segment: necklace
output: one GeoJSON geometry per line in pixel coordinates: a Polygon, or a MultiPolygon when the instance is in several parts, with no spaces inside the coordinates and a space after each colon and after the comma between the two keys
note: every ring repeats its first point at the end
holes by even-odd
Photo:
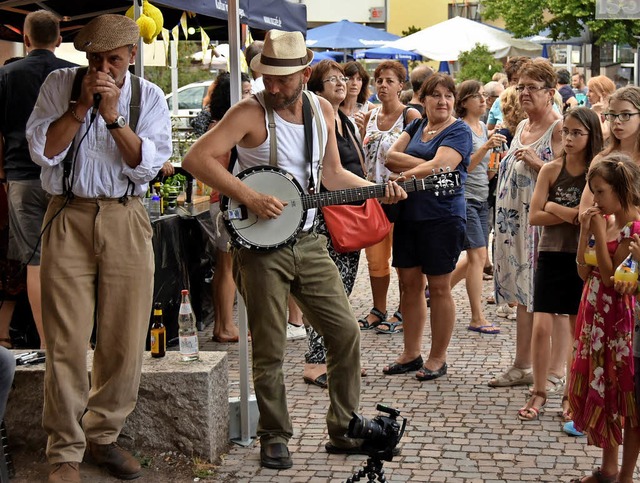
{"type": "Polygon", "coordinates": [[[434,135],[449,124],[449,120],[447,120],[444,124],[433,130],[427,130],[426,133],[427,135],[432,136],[434,135]]]}

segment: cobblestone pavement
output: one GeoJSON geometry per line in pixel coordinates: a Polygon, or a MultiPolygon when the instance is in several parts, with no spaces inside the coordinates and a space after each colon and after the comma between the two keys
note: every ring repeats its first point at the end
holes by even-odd
{"type": "MultiPolygon", "coordinates": [[[[506,369],[512,361],[515,342],[515,322],[495,316],[495,305],[485,305],[485,314],[490,321],[501,327],[500,335],[483,335],[466,330],[470,314],[464,283],[454,289],[457,321],[448,353],[449,374],[432,382],[418,382],[413,374],[386,376],[381,373],[382,366],[393,361],[402,348],[402,335],[379,335],[372,331],[362,331],[362,363],[369,375],[363,379],[360,412],[368,418],[376,416],[376,403],[383,403],[399,410],[408,420],[406,432],[401,442],[402,454],[383,464],[387,480],[393,482],[564,482],[589,473],[600,461],[598,448],[587,447],[585,438],[577,439],[563,434],[559,415],[560,395],[550,399],[538,422],[519,422],[516,412],[526,401],[526,387],[491,389],[486,384],[492,375],[506,369]]],[[[293,454],[294,468],[280,471],[261,468],[259,464],[259,443],[244,447],[232,444],[208,482],[343,482],[362,466],[367,457],[359,456],[329,455],[323,449],[327,440],[325,418],[328,401],[327,391],[304,383],[302,376],[306,340],[290,341],[284,366],[290,412],[295,432],[289,446],[293,454]]],[[[211,341],[212,326],[200,333],[202,350],[227,351],[229,356],[229,397],[239,397],[238,344],[218,344],[211,341]]],[[[366,261],[363,257],[357,282],[351,299],[356,317],[364,315],[371,307],[366,261]]],[[[169,476],[146,471],[140,482],[196,482],[188,466],[182,474],[169,476]]],[[[41,454],[19,458],[22,467],[31,460],[41,478],[22,478],[18,467],[17,482],[45,481],[48,468],[41,454]]],[[[95,467],[82,464],[83,482],[102,483],[118,481],[95,467]]],[[[394,311],[398,304],[397,283],[394,273],[390,289],[389,310],[394,311]]],[[[423,343],[423,355],[428,354],[430,334],[427,328],[423,343]]],[[[491,281],[484,282],[485,295],[491,294],[491,281]]]]}
{"type": "MultiPolygon", "coordinates": [[[[572,438],[561,431],[560,395],[550,399],[538,422],[520,422],[515,415],[526,401],[526,387],[504,388],[488,388],[487,382],[493,374],[506,369],[513,360],[515,340],[515,322],[494,315],[495,305],[485,305],[485,314],[490,321],[501,327],[500,335],[483,335],[466,330],[471,315],[465,289],[463,282],[454,289],[457,321],[448,353],[449,374],[432,382],[418,382],[413,374],[386,376],[381,373],[382,367],[393,360],[402,349],[402,335],[379,335],[372,331],[362,331],[362,363],[369,375],[363,379],[360,411],[369,419],[377,414],[375,407],[380,402],[398,409],[409,421],[401,444],[403,454],[384,464],[387,480],[394,482],[465,482],[567,481],[587,473],[600,462],[599,449],[586,446],[586,438],[572,438]]],[[[215,474],[218,481],[285,482],[343,482],[367,460],[362,456],[328,455],[324,450],[326,435],[325,416],[328,400],[327,391],[304,383],[302,377],[306,340],[290,341],[285,361],[285,372],[289,406],[295,433],[289,445],[295,465],[290,470],[280,471],[261,468],[259,464],[259,443],[247,448],[233,445],[215,474]]],[[[351,299],[356,317],[364,315],[371,307],[366,261],[363,256],[359,275],[351,299]]],[[[228,351],[230,362],[230,396],[238,396],[237,346],[206,343],[207,347],[228,351]]],[[[395,276],[391,283],[388,309],[393,312],[399,301],[395,276]]],[[[427,328],[423,343],[423,355],[429,354],[430,332],[427,328]]],[[[485,295],[490,295],[493,283],[487,280],[484,284],[485,295]]]]}

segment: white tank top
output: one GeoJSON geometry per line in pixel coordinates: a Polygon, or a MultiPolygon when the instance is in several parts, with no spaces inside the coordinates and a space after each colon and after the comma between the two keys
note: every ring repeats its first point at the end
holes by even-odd
{"type": "MultiPolygon", "coordinates": [[[[306,158],[306,149],[304,129],[304,124],[294,124],[285,120],[274,111],[274,119],[276,127],[277,149],[277,166],[293,175],[305,192],[308,192],[309,176],[309,164],[306,158]]],[[[244,148],[237,145],[238,157],[238,164],[242,170],[257,166],[269,165],[270,151],[270,133],[268,129],[268,122],[264,99],[264,90],[255,94],[256,99],[263,106],[265,127],[267,127],[267,137],[263,143],[253,148],[244,148]]],[[[316,185],[319,189],[318,171],[319,149],[317,135],[316,120],[314,116],[312,125],[313,141],[313,174],[316,185]]],[[[310,229],[315,218],[316,209],[310,209],[307,213],[307,219],[303,228],[304,232],[310,229]]],[[[324,117],[322,116],[321,124],[324,144],[322,152],[326,152],[327,129],[324,117]]],[[[312,93],[311,97],[321,115],[322,109],[316,95],[312,93]]]]}

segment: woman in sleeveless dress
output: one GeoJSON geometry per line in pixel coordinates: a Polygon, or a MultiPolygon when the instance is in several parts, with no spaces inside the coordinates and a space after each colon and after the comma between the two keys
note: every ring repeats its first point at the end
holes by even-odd
{"type": "MultiPolygon", "coordinates": [[[[561,148],[561,128],[560,115],[553,107],[556,82],[556,74],[550,63],[544,59],[537,59],[523,67],[519,73],[518,91],[521,105],[528,116],[518,127],[508,153],[500,163],[497,193],[495,238],[494,273],[496,303],[517,303],[516,325],[517,335],[515,360],[508,370],[489,381],[489,386],[494,387],[512,386],[532,383],[531,362],[531,339],[533,320],[533,281],[539,229],[529,224],[529,208],[538,172],[543,165],[556,157],[561,148]]],[[[554,373],[564,372],[564,356],[550,362],[550,370],[554,373]]]]}
{"type": "MultiPolygon", "coordinates": [[[[405,111],[405,106],[398,100],[406,77],[406,71],[400,62],[394,61],[384,61],[376,68],[374,75],[378,97],[383,105],[367,112],[364,120],[366,128],[362,133],[365,156],[366,179],[376,183],[386,183],[391,173],[385,166],[387,153],[392,144],[399,138],[406,124],[421,117],[418,111],[410,108],[405,111]]],[[[373,307],[369,314],[359,320],[362,331],[375,328],[378,333],[391,334],[402,331],[402,317],[400,309],[387,321],[387,297],[391,268],[390,264],[393,229],[388,236],[378,244],[365,249],[368,265],[373,301],[373,307]]],[[[402,287],[400,287],[400,300],[402,297],[402,287]]]]}

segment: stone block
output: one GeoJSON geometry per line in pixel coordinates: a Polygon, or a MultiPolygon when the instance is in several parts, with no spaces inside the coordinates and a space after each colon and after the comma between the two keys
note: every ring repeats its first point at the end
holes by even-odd
{"type": "MultiPolygon", "coordinates": [[[[119,439],[123,447],[136,449],[143,452],[179,451],[189,456],[197,456],[215,463],[229,445],[229,412],[227,356],[225,352],[200,352],[200,361],[182,362],[177,351],[169,351],[164,358],[152,359],[147,351],[144,356],[138,400],[135,410],[128,417],[119,439]]],[[[46,447],[46,435],[41,424],[43,400],[44,364],[18,366],[14,382],[15,387],[10,394],[5,417],[10,444],[36,450],[46,447]]],[[[93,353],[88,351],[88,371],[90,374],[93,353]]]]}

